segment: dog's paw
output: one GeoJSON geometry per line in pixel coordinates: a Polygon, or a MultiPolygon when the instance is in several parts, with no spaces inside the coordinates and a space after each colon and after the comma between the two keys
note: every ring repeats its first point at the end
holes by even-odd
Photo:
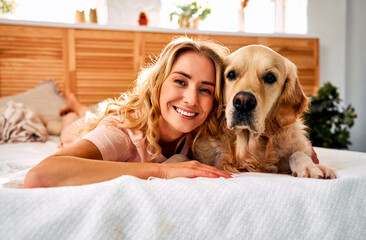
{"type": "Polygon", "coordinates": [[[316,166],[320,169],[322,170],[323,174],[323,179],[333,179],[337,178],[337,177],[334,170],[325,166],[326,165],[317,164],[316,166]]]}
{"type": "Polygon", "coordinates": [[[336,177],[335,171],[323,165],[317,164],[309,164],[298,170],[292,173],[293,176],[298,177],[308,178],[325,179],[335,179],[336,177]]]}

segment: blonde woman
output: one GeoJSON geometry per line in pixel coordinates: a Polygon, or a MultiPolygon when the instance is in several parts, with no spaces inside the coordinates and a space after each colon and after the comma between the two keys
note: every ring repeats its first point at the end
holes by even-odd
{"type": "Polygon", "coordinates": [[[183,177],[208,177],[212,178],[227,177],[231,175],[213,167],[194,161],[161,164],[175,154],[182,154],[187,155],[193,142],[207,134],[216,134],[219,125],[217,121],[221,99],[221,86],[222,60],[227,56],[228,52],[226,48],[210,41],[194,40],[185,37],[181,37],[174,40],[165,47],[155,64],[141,72],[132,91],[121,96],[119,100],[109,102],[105,110],[91,121],[82,139],[45,159],[27,173],[24,184],[26,188],[80,185],[106,181],[124,175],[130,175],[145,179],[152,177],[168,178],[183,177]]]}

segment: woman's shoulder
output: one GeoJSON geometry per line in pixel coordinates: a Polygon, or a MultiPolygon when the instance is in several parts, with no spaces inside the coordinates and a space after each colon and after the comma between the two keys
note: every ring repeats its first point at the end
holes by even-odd
{"type": "Polygon", "coordinates": [[[103,125],[108,128],[114,131],[114,132],[118,132],[122,133],[127,137],[132,140],[132,141],[135,145],[140,144],[142,144],[139,142],[143,139],[144,135],[142,131],[138,129],[132,129],[125,126],[128,126],[130,122],[128,119],[121,116],[113,115],[108,115],[103,118],[100,122],[98,126],[101,127],[103,125]]]}
{"type": "Polygon", "coordinates": [[[104,117],[103,117],[100,122],[99,125],[106,125],[116,123],[122,123],[124,119],[120,116],[114,115],[108,115],[104,117]]]}

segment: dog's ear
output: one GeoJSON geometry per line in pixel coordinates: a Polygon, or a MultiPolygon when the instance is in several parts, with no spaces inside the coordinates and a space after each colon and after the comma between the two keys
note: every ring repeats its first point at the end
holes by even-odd
{"type": "Polygon", "coordinates": [[[286,59],[286,73],[287,75],[283,90],[277,105],[277,109],[275,114],[275,118],[278,124],[283,127],[295,122],[308,107],[308,100],[303,91],[299,82],[297,74],[297,69],[295,65],[290,61],[286,59]]]}

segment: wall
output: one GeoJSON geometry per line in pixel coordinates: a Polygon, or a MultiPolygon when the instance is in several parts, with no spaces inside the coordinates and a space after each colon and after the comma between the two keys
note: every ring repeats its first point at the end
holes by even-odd
{"type": "Polygon", "coordinates": [[[151,27],[159,27],[160,22],[160,18],[161,0],[148,0],[150,1],[142,0],[105,0],[107,8],[107,23],[110,25],[138,26],[138,20],[140,11],[145,11],[147,15],[149,21],[148,25],[151,27]]]}
{"type": "Polygon", "coordinates": [[[366,98],[366,61],[364,57],[366,54],[365,44],[366,40],[366,30],[365,26],[366,18],[364,14],[366,10],[366,1],[362,0],[309,0],[308,5],[308,34],[314,36],[318,36],[320,40],[320,85],[328,81],[337,86],[341,96],[345,104],[352,104],[355,108],[358,115],[355,124],[351,130],[351,142],[354,144],[349,148],[352,150],[366,152],[366,131],[363,129],[366,124],[366,110],[365,106],[366,98]]]}
{"type": "Polygon", "coordinates": [[[346,90],[345,83],[346,69],[345,71],[346,53],[346,0],[308,0],[308,34],[314,36],[318,36],[320,40],[320,85],[329,81],[338,87],[342,98],[345,98],[345,94],[346,90]]]}
{"type": "Polygon", "coordinates": [[[366,0],[347,0],[347,12],[346,53],[346,77],[345,81],[346,85],[346,102],[352,104],[355,108],[358,115],[355,126],[352,129],[351,133],[353,145],[351,149],[366,152],[366,132],[365,128],[366,124],[366,67],[366,58],[365,60],[366,52],[366,26],[365,28],[366,18],[365,14],[366,8],[366,0]]]}

